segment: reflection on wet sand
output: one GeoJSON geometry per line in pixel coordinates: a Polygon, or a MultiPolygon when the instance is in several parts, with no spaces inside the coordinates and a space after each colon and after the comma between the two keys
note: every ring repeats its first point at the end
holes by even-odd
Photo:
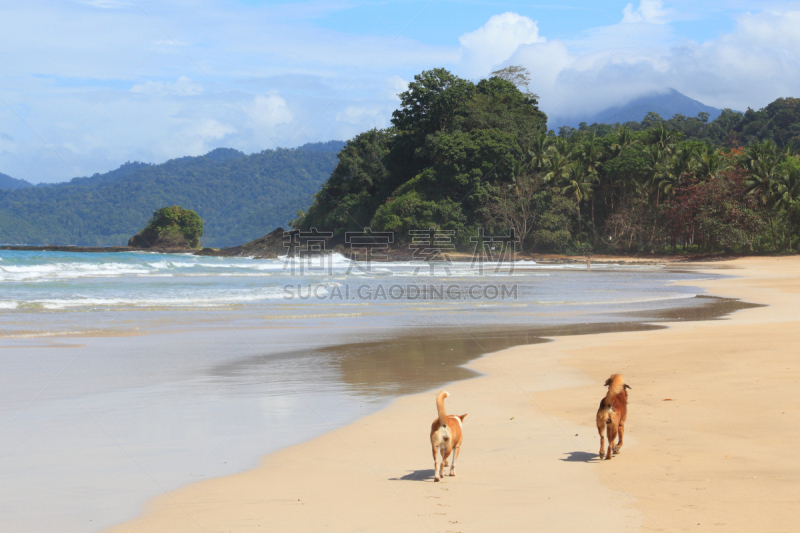
{"type": "Polygon", "coordinates": [[[645,320],[664,322],[692,320],[715,320],[738,310],[758,306],[733,299],[701,297],[708,301],[702,306],[631,313],[625,313],[626,317],[635,317],[638,321],[574,324],[560,326],[487,328],[450,328],[411,329],[394,333],[382,339],[348,343],[307,350],[288,351],[265,356],[250,357],[215,368],[213,374],[221,379],[246,377],[263,383],[275,380],[275,361],[304,360],[303,368],[313,368],[314,375],[307,378],[338,382],[353,394],[379,398],[385,398],[415,393],[439,387],[447,383],[474,377],[476,373],[461,366],[478,357],[518,345],[548,342],[548,338],[562,336],[660,329],[666,327],[645,323],[645,320]]]}
{"type": "Polygon", "coordinates": [[[631,313],[622,313],[627,316],[633,316],[645,320],[656,320],[662,322],[718,320],[736,311],[764,306],[760,304],[754,304],[734,299],[702,295],[697,295],[695,299],[703,299],[704,305],[682,308],[672,308],[631,313]]]}

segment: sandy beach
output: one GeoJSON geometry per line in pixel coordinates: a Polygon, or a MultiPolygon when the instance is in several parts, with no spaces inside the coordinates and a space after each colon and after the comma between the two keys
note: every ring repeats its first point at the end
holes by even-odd
{"type": "Polygon", "coordinates": [[[800,257],[739,259],[707,265],[737,277],[696,283],[712,294],[768,305],[738,312],[724,320],[674,323],[661,330],[560,337],[552,342],[512,348],[488,355],[467,365],[484,376],[448,385],[448,413],[466,414],[464,442],[456,476],[434,484],[428,430],[435,415],[434,392],[401,397],[384,410],[305,443],[264,457],[257,468],[235,475],[198,482],[151,500],[140,517],[108,530],[113,532],[334,531],[711,531],[794,531],[800,515],[800,457],[794,452],[800,432],[800,366],[796,360],[800,337],[800,257]],[[597,403],[604,393],[603,382],[613,372],[623,373],[632,387],[623,453],[609,461],[598,461],[599,439],[593,422],[597,403]]]}

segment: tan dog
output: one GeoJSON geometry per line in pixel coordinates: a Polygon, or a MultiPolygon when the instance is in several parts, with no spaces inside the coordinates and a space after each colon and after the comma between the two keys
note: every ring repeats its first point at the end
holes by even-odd
{"type": "Polygon", "coordinates": [[[449,396],[449,392],[443,391],[437,395],[436,402],[438,416],[431,425],[430,437],[435,467],[435,475],[434,479],[437,483],[443,475],[443,470],[447,463],[448,457],[452,454],[449,476],[455,476],[456,460],[459,454],[463,436],[462,427],[463,420],[467,415],[447,415],[444,406],[444,399],[449,396]]]}
{"type": "Polygon", "coordinates": [[[622,375],[613,373],[604,384],[609,388],[606,397],[601,401],[596,417],[597,428],[601,438],[601,444],[599,454],[601,459],[611,459],[612,453],[618,454],[623,444],[624,429],[627,413],[627,389],[631,388],[625,383],[622,375]],[[606,454],[604,429],[606,430],[608,439],[608,449],[606,454]],[[614,447],[614,439],[619,436],[618,444],[614,447]]]}

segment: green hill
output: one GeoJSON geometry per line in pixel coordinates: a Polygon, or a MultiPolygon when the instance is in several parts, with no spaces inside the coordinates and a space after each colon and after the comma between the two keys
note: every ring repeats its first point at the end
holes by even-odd
{"type": "Polygon", "coordinates": [[[671,88],[665,92],[658,92],[638,97],[631,100],[623,105],[611,107],[590,115],[568,117],[556,116],[549,119],[549,126],[556,131],[562,126],[577,128],[583,122],[590,124],[624,124],[628,122],[637,122],[650,113],[654,113],[667,118],[679,115],[694,117],[702,112],[709,114],[709,120],[714,120],[721,114],[723,110],[706,105],[683,94],[671,88]]]}
{"type": "Polygon", "coordinates": [[[179,158],[157,165],[128,163],[109,173],[74,179],[67,183],[14,190],[0,190],[0,243],[41,245],[46,244],[93,246],[123,245],[146,224],[155,209],[165,205],[179,205],[197,212],[206,223],[202,245],[216,247],[237,245],[260,237],[277,226],[284,225],[301,210],[311,205],[313,195],[329,177],[343,143],[332,141],[307,145],[294,149],[278,149],[247,155],[232,149],[217,149],[204,156],[179,158]]]}
{"type": "Polygon", "coordinates": [[[425,252],[442,246],[470,251],[482,240],[484,248],[498,241],[486,241],[486,236],[513,236],[519,240],[517,249],[534,252],[597,253],[665,252],[670,253],[756,253],[798,250],[800,239],[800,99],[780,98],[759,111],[749,109],[743,115],[726,109],[711,123],[709,112],[702,112],[695,118],[676,115],[666,121],[652,111],[640,123],[579,125],[577,129],[562,126],[558,135],[544,130],[547,118],[538,108],[535,95],[519,89],[527,85],[527,72],[520,67],[509,67],[475,83],[457,77],[442,68],[421,72],[400,96],[400,106],[393,114],[391,128],[364,132],[352,138],[340,153],[337,166],[309,209],[292,222],[295,228],[333,231],[335,236],[367,226],[374,232],[394,231],[395,243],[425,252]]]}
{"type": "Polygon", "coordinates": [[[26,181],[13,178],[12,177],[2,173],[0,173],[0,189],[9,189],[13,190],[33,187],[33,185],[26,181]]]}

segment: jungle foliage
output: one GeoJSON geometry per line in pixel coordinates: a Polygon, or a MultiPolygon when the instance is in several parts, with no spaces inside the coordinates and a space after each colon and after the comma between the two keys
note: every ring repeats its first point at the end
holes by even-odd
{"type": "Polygon", "coordinates": [[[581,253],[602,252],[775,252],[797,249],[800,232],[800,160],[796,152],[800,131],[800,99],[780,98],[762,110],[740,114],[726,109],[718,119],[709,123],[708,116],[663,118],[651,113],[641,123],[581,125],[578,129],[562,128],[558,135],[545,131],[546,117],[538,108],[536,95],[527,91],[528,73],[512,66],[474,84],[442,69],[423,71],[410,83],[388,129],[367,131],[350,140],[340,153],[337,166],[307,212],[301,212],[292,224],[297,228],[333,231],[336,235],[369,227],[372,231],[394,231],[399,243],[408,242],[409,229],[455,230],[456,242],[463,250],[481,230],[505,235],[513,227],[524,251],[581,253]]]}

